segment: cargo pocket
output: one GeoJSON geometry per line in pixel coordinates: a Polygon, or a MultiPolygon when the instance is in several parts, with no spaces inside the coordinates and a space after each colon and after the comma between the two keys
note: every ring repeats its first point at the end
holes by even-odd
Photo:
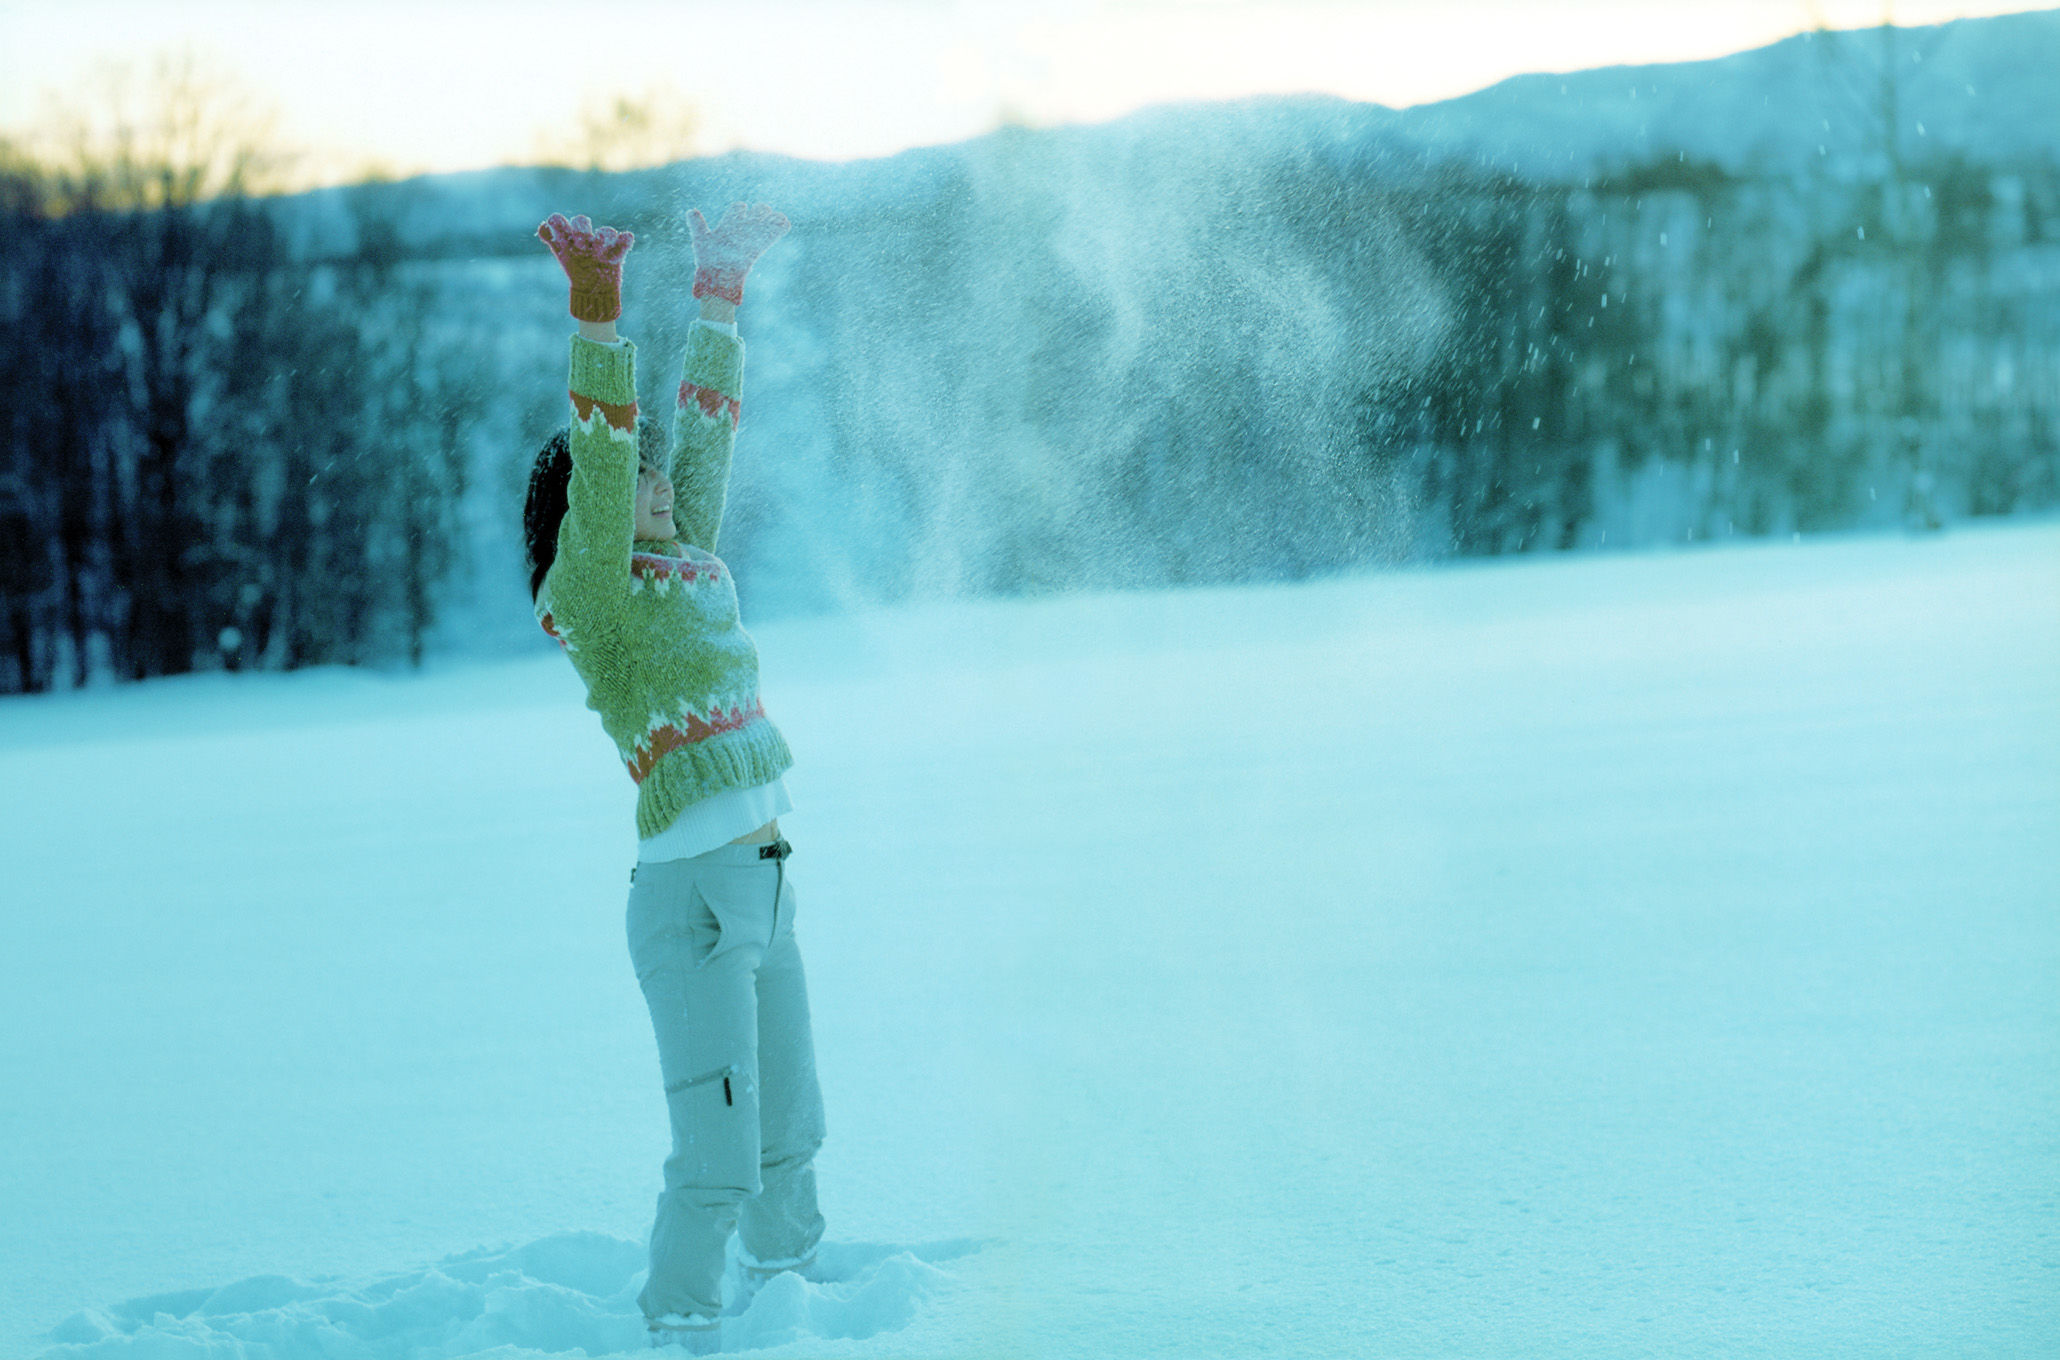
{"type": "Polygon", "coordinates": [[[683,1094],[704,1086],[712,1088],[709,1093],[711,1098],[718,1093],[714,1085],[720,1082],[719,1093],[724,1107],[734,1108],[736,1104],[736,1091],[742,1080],[734,1065],[727,1065],[721,1068],[670,1084],[666,1089],[668,1097],[683,1094]]]}
{"type": "Polygon", "coordinates": [[[732,1064],[666,1085],[666,1095],[672,1126],[674,1148],[667,1167],[667,1184],[709,1190],[736,1190],[748,1196],[762,1191],[756,1099],[745,1074],[732,1064]]]}

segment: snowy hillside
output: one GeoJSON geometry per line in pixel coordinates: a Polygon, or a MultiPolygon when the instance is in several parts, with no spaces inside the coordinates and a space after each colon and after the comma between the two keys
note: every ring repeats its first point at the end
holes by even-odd
{"type": "MultiPolygon", "coordinates": [[[[831,1134],[820,1162],[830,1245],[818,1279],[785,1277],[724,1324],[729,1347],[772,1356],[2012,1356],[2048,1354],[2059,1330],[2060,856],[2060,528],[2049,522],[1946,534],[1515,561],[1278,586],[941,606],[762,626],[768,705],[800,754],[790,820],[831,1134]]],[[[617,1353],[639,1342],[632,1296],[666,1133],[649,1032],[621,939],[631,796],[560,658],[387,676],[342,671],[202,678],[0,703],[7,941],[0,968],[0,1354],[70,1360],[291,1360],[617,1353]]]]}
{"type": "MultiPolygon", "coordinates": [[[[1528,177],[1567,181],[1678,150],[1738,173],[1761,168],[1845,174],[1880,151],[1879,106],[1884,68],[1894,77],[1906,154],[1957,153],[1985,164],[2051,156],[2060,142],[2060,8],[1896,30],[1886,42],[1878,29],[1809,34],[1708,61],[1521,75],[1466,96],[1400,110],[1318,96],[1163,106],[1098,127],[1040,130],[1091,152],[1119,155],[1138,141],[1207,143],[1232,158],[1296,152],[1335,155],[1356,147],[1438,159],[1461,154],[1528,177]]],[[[456,238],[470,251],[523,238],[535,225],[535,203],[603,196],[647,202],[677,190],[684,170],[711,203],[744,192],[779,199],[799,219],[827,220],[919,201],[952,189],[963,160],[984,157],[1003,134],[841,165],[742,152],[663,169],[600,177],[551,167],[498,169],[311,193],[290,201],[302,246],[315,253],[347,253],[358,245],[350,204],[366,202],[417,246],[456,238]]]]}
{"type": "Polygon", "coordinates": [[[1441,155],[1462,152],[1540,179],[1578,179],[1676,152],[1740,173],[1761,170],[1841,177],[1876,171],[1883,154],[1883,119],[1892,112],[1904,157],[1958,154],[1986,164],[2050,157],[2060,144],[2060,9],[1915,28],[1808,33],[1756,50],[1707,61],[1518,76],[1474,94],[1404,111],[1399,125],[1411,139],[1441,155]]]}

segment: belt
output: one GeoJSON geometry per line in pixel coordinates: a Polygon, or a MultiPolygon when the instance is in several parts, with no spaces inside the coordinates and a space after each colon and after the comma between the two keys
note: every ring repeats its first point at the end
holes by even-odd
{"type": "Polygon", "coordinates": [[[782,861],[792,854],[792,846],[783,837],[771,843],[760,845],[758,849],[758,857],[761,861],[766,860],[782,861]]]}

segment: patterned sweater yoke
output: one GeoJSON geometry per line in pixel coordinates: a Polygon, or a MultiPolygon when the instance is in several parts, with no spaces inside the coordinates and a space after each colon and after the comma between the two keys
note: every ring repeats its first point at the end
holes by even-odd
{"type": "Polygon", "coordinates": [[[741,625],[734,581],[715,553],[741,406],[742,342],[708,324],[692,326],[674,413],[669,470],[680,540],[657,543],[634,540],[637,456],[634,347],[572,338],[570,377],[572,474],[555,556],[536,603],[538,621],[566,650],[631,777],[638,783],[637,835],[647,838],[667,828],[683,808],[721,791],[766,785],[792,765],[791,751],[761,705],[756,647],[741,625]]]}

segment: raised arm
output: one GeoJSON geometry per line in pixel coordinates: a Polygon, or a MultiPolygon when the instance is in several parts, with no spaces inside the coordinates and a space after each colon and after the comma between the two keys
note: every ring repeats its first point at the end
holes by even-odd
{"type": "Polygon", "coordinates": [[[740,418],[743,350],[733,325],[746,277],[759,256],[790,229],[788,220],[765,204],[749,207],[741,202],[733,205],[711,229],[697,208],[688,215],[697,262],[693,291],[700,304],[700,324],[691,327],[675,411],[669,473],[674,490],[674,518],[682,540],[711,553],[716,550],[725,505],[737,424],[740,418]]]}
{"type": "Polygon", "coordinates": [[[571,340],[569,391],[572,470],[550,580],[553,600],[562,614],[599,619],[628,597],[638,459],[633,345],[616,337],[623,260],[635,240],[632,234],[555,214],[538,228],[538,235],[553,251],[571,284],[570,309],[579,331],[571,340]]]}

